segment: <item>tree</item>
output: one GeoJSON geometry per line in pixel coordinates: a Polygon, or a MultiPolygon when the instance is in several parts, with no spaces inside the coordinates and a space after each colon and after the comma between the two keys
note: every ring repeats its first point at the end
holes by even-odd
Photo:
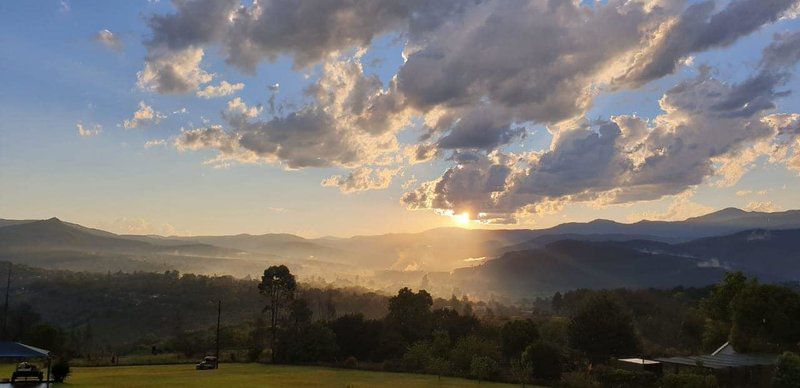
{"type": "Polygon", "coordinates": [[[781,388],[800,387],[800,356],[794,353],[786,352],[777,358],[777,366],[773,377],[772,384],[773,388],[781,388]]]}
{"type": "Polygon", "coordinates": [[[280,317],[280,313],[287,303],[293,299],[297,287],[295,278],[284,264],[279,266],[271,266],[265,270],[261,281],[258,286],[259,292],[268,298],[269,303],[264,309],[264,311],[270,311],[270,325],[272,338],[271,345],[274,349],[276,340],[278,321],[280,317]]]}
{"type": "Polygon", "coordinates": [[[536,324],[528,319],[526,320],[514,320],[506,322],[501,328],[500,332],[501,336],[501,349],[505,357],[509,359],[518,357],[528,346],[539,338],[539,333],[536,324]]]}
{"type": "Polygon", "coordinates": [[[419,290],[416,294],[408,288],[400,289],[397,295],[389,299],[389,312],[385,319],[388,324],[398,331],[405,341],[410,344],[429,336],[432,329],[432,317],[430,309],[433,303],[431,295],[426,290],[419,290]]]}
{"type": "Polygon", "coordinates": [[[612,298],[610,294],[603,292],[589,299],[584,305],[580,307],[577,313],[571,320],[568,326],[569,345],[573,348],[582,352],[592,361],[603,361],[613,356],[628,356],[638,353],[639,346],[632,322],[632,320],[612,298]]]}
{"type": "Polygon", "coordinates": [[[470,373],[472,359],[475,357],[487,357],[497,361],[500,357],[500,353],[496,343],[482,336],[475,335],[471,335],[458,340],[450,353],[450,359],[454,370],[463,374],[470,373]]]}
{"type": "Polygon", "coordinates": [[[530,382],[532,375],[532,367],[530,363],[524,361],[520,358],[515,358],[510,360],[510,370],[513,377],[515,381],[520,383],[523,388],[524,388],[526,383],[530,382]]]}
{"type": "Polygon", "coordinates": [[[771,352],[794,349],[800,340],[800,327],[797,323],[800,319],[800,295],[787,287],[775,285],[759,284],[755,281],[751,281],[738,291],[730,303],[731,317],[731,342],[737,350],[745,352],[771,352]]]}
{"type": "Polygon", "coordinates": [[[296,334],[292,334],[288,331],[284,332],[291,337],[278,342],[280,351],[276,352],[280,360],[284,360],[288,362],[306,362],[331,361],[334,357],[336,353],[336,344],[335,335],[331,329],[325,326],[323,322],[320,321],[308,324],[299,329],[296,334]]]}
{"type": "Polygon", "coordinates": [[[39,324],[31,328],[24,341],[34,346],[49,350],[56,354],[63,354],[62,350],[63,350],[66,339],[66,335],[58,328],[47,324],[39,324]]]}
{"type": "Polygon", "coordinates": [[[537,342],[528,346],[522,354],[522,362],[530,366],[532,375],[537,378],[550,379],[556,379],[560,378],[562,371],[562,366],[561,355],[559,349],[552,345],[542,342],[537,342]]]}
{"type": "Polygon", "coordinates": [[[421,341],[411,345],[404,354],[402,359],[403,367],[407,372],[417,372],[424,371],[431,362],[432,354],[432,346],[430,342],[426,341],[421,341]]]}
{"type": "Polygon", "coordinates": [[[51,370],[54,381],[58,383],[63,383],[70,374],[71,373],[69,364],[65,359],[61,359],[53,365],[51,370]]]}
{"type": "Polygon", "coordinates": [[[472,333],[481,325],[477,318],[473,316],[461,315],[455,310],[449,309],[437,309],[432,311],[433,330],[445,331],[451,340],[455,341],[472,333]]]}
{"type": "Polygon", "coordinates": [[[709,318],[724,322],[730,322],[731,317],[730,306],[734,298],[747,284],[747,277],[741,272],[729,272],[725,274],[722,282],[714,286],[711,295],[703,301],[703,305],[709,318]]]}
{"type": "Polygon", "coordinates": [[[562,294],[560,292],[556,292],[553,297],[551,301],[551,308],[553,312],[553,313],[558,314],[562,311],[564,303],[562,294]]]}
{"type": "Polygon", "coordinates": [[[248,354],[249,361],[253,362],[258,361],[264,350],[267,337],[267,328],[266,323],[261,315],[260,315],[255,318],[252,330],[250,334],[251,344],[248,354]]]}
{"type": "Polygon", "coordinates": [[[476,356],[472,358],[470,365],[470,376],[477,379],[479,382],[481,381],[490,379],[498,373],[499,369],[498,363],[490,357],[484,356],[476,356]]]}

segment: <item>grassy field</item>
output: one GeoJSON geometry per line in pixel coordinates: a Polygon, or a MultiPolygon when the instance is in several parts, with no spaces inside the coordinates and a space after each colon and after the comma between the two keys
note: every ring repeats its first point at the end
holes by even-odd
{"type": "Polygon", "coordinates": [[[205,387],[240,386],[279,387],[461,387],[467,386],[484,387],[513,387],[513,385],[483,382],[454,378],[439,378],[435,376],[411,374],[362,371],[316,367],[264,365],[260,364],[222,364],[219,370],[196,371],[193,365],[163,365],[100,367],[75,367],[64,386],[97,387],[125,387],[182,386],[205,387]]]}

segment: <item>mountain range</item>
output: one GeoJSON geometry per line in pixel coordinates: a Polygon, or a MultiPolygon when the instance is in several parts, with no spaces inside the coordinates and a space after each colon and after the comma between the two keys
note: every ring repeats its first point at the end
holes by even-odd
{"type": "Polygon", "coordinates": [[[794,281],[800,279],[800,211],[752,212],[730,208],[681,221],[642,221],[628,224],[605,220],[563,224],[547,229],[513,229],[501,230],[438,228],[416,233],[400,233],[344,238],[325,238],[309,239],[290,234],[210,236],[165,236],[120,235],[51,218],[46,220],[0,220],[0,259],[42,267],[89,271],[153,271],[176,270],[187,272],[258,276],[266,265],[285,263],[304,278],[320,277],[328,281],[360,282],[373,288],[396,287],[398,282],[413,286],[424,278],[437,280],[430,286],[441,292],[492,293],[519,296],[576,288],[699,286],[716,282],[726,270],[743,270],[767,281],[794,281]]]}

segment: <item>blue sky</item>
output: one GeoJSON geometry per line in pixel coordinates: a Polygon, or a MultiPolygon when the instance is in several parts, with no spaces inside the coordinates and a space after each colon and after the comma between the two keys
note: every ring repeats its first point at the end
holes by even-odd
{"type": "MultiPolygon", "coordinates": [[[[121,233],[214,234],[289,232],[308,236],[368,234],[420,230],[440,226],[495,227],[546,227],[562,222],[607,218],[624,221],[683,218],[730,206],[767,210],[800,208],[800,180],[797,172],[781,162],[768,162],[769,155],[759,155],[737,181],[724,187],[714,184],[715,174],[675,192],[641,200],[604,203],[593,196],[591,200],[560,199],[557,210],[517,216],[513,223],[479,219],[483,212],[472,198],[463,205],[450,197],[447,207],[415,208],[402,197],[425,182],[438,180],[455,163],[449,152],[467,152],[448,148],[433,158],[419,162],[404,161],[388,167],[373,160],[364,163],[375,169],[390,169],[393,180],[384,187],[352,191],[320,185],[328,176],[349,174],[363,165],[335,161],[319,167],[287,168],[286,161],[265,156],[254,163],[234,159],[217,168],[207,162],[221,151],[206,145],[195,150],[179,150],[174,145],[183,130],[219,125],[232,134],[234,130],[221,113],[237,97],[249,106],[268,105],[271,84],[280,84],[275,101],[285,106],[283,114],[271,115],[264,109],[258,119],[265,122],[318,102],[304,91],[322,77],[324,60],[298,68],[295,49],[260,59],[253,72],[226,62],[222,41],[203,41],[202,70],[215,75],[209,85],[244,83],[244,89],[229,95],[204,100],[194,93],[162,94],[141,88],[137,76],[155,49],[146,42],[157,33],[147,22],[152,15],[175,14],[175,7],[170,2],[14,1],[0,3],[0,146],[0,218],[60,218],[121,233]],[[163,117],[147,125],[126,129],[121,123],[132,118],[141,101],[163,117]],[[95,39],[101,30],[109,30],[122,44],[117,50],[95,39]],[[76,124],[91,129],[101,125],[101,132],[93,136],[79,136],[76,124]],[[463,223],[447,214],[469,212],[473,221],[463,223]],[[164,144],[146,148],[146,141],[162,140],[164,144]]],[[[658,100],[675,85],[698,76],[700,66],[709,66],[714,77],[733,85],[757,73],[762,53],[776,34],[797,32],[800,25],[796,19],[784,18],[737,38],[733,44],[690,52],[676,71],[635,87],[602,87],[579,117],[590,120],[630,114],[650,120],[662,113],[658,100]]],[[[413,38],[400,28],[377,31],[359,58],[355,47],[345,48],[337,56],[360,62],[365,76],[376,75],[385,89],[404,64],[402,52],[413,38]]],[[[527,134],[492,149],[480,148],[481,155],[552,150],[554,122],[535,118],[525,122],[527,134]]],[[[400,144],[409,147],[418,142],[425,108],[418,107],[411,124],[394,133],[400,144]]],[[[774,99],[776,107],[764,114],[797,112],[800,102],[796,93],[774,99]]],[[[792,76],[778,91],[797,91],[800,80],[792,76]]],[[[433,139],[456,131],[450,128],[435,132],[433,139]]],[[[491,207],[485,213],[510,211],[491,207]]],[[[527,204],[515,202],[513,212],[527,204]]],[[[530,200],[532,204],[554,200],[530,200]]],[[[433,37],[439,30],[425,32],[433,37]]]]}

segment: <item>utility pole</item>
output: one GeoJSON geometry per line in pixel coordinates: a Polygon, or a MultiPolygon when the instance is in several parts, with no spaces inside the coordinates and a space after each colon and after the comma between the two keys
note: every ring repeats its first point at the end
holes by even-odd
{"type": "Polygon", "coordinates": [[[221,306],[221,300],[218,300],[218,315],[216,333],[216,351],[215,355],[217,360],[215,368],[218,368],[220,359],[219,360],[220,352],[220,344],[219,340],[220,334],[220,328],[221,306]]]}
{"type": "Polygon", "coordinates": [[[7,282],[5,297],[4,310],[3,319],[2,336],[2,340],[7,340],[7,323],[8,319],[9,297],[10,289],[11,271],[12,265],[9,261],[8,271],[7,282]]]}

